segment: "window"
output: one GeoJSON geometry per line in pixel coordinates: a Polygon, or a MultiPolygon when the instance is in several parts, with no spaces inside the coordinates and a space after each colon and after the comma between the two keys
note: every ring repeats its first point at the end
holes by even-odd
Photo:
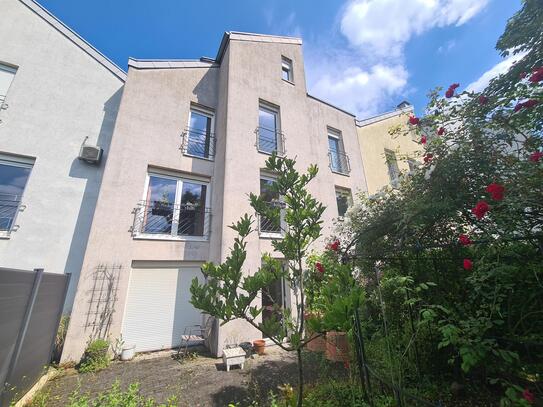
{"type": "Polygon", "coordinates": [[[418,162],[414,159],[410,158],[406,161],[408,161],[409,171],[409,173],[413,173],[418,167],[418,162]]]}
{"type": "Polygon", "coordinates": [[[214,142],[215,140],[212,132],[214,119],[213,113],[201,109],[191,108],[188,128],[185,133],[184,148],[185,155],[208,159],[213,159],[214,155],[215,146],[214,142]]]}
{"type": "Polygon", "coordinates": [[[272,154],[275,150],[279,156],[284,154],[282,135],[280,131],[279,114],[279,110],[268,106],[265,106],[261,104],[259,108],[259,126],[257,130],[257,145],[258,151],[268,154],[272,154]]]}
{"type": "Polygon", "coordinates": [[[208,184],[204,182],[177,178],[170,176],[158,174],[149,174],[145,194],[145,198],[140,209],[135,230],[137,234],[166,236],[178,238],[207,238],[209,231],[209,203],[208,184]]]}
{"type": "Polygon", "coordinates": [[[346,175],[350,172],[350,168],[348,156],[344,152],[343,146],[341,138],[341,133],[335,130],[329,129],[328,132],[329,157],[330,163],[330,167],[332,171],[346,175]]]}
{"type": "Polygon", "coordinates": [[[13,161],[4,160],[0,160],[0,234],[7,235],[13,228],[16,217],[19,210],[23,193],[29,176],[31,171],[32,165],[13,161]]]}
{"type": "Polygon", "coordinates": [[[393,151],[385,149],[385,156],[390,182],[393,187],[397,187],[399,182],[400,177],[400,173],[395,153],[393,151]]]}
{"type": "Polygon", "coordinates": [[[282,59],[282,79],[289,82],[293,83],[294,81],[293,77],[292,60],[289,59],[283,56],[282,59]]]}
{"type": "Polygon", "coordinates": [[[15,74],[17,69],[6,65],[0,64],[0,108],[5,100],[7,93],[15,74]]]}
{"type": "Polygon", "coordinates": [[[338,217],[344,217],[348,209],[352,203],[352,198],[351,191],[348,189],[340,188],[336,188],[336,199],[338,210],[338,217]]]}
{"type": "MultiPolygon", "coordinates": [[[[275,280],[266,287],[262,289],[262,321],[265,326],[278,328],[283,330],[283,333],[286,337],[287,331],[284,316],[285,311],[288,307],[288,285],[285,279],[281,277],[281,278],[275,280]]],[[[263,334],[264,339],[269,335],[263,334]]],[[[280,332],[271,332],[269,333],[276,334],[280,332]]],[[[283,267],[287,267],[284,263],[283,267]]]]}
{"type": "Polygon", "coordinates": [[[274,235],[281,234],[281,225],[282,209],[281,211],[282,204],[278,192],[274,190],[273,185],[276,181],[272,178],[261,176],[260,183],[260,195],[267,204],[269,210],[266,216],[260,216],[259,222],[260,234],[270,234],[274,235]]]}

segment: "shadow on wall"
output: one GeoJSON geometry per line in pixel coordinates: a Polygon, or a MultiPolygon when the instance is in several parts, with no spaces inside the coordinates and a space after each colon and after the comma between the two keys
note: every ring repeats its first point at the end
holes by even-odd
{"type": "Polygon", "coordinates": [[[109,149],[111,142],[116,119],[121,99],[122,93],[124,87],[120,87],[104,104],[104,115],[97,141],[97,143],[103,150],[103,156],[99,165],[95,166],[74,158],[70,169],[69,176],[74,178],[87,179],[86,183],[68,255],[64,270],[65,274],[72,274],[64,306],[64,313],[69,313],[72,307],[79,279],[97,201],[109,149]]]}

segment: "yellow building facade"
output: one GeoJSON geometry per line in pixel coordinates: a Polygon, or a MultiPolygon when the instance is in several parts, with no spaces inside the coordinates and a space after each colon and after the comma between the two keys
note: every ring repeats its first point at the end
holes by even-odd
{"type": "Polygon", "coordinates": [[[407,122],[409,115],[413,114],[413,106],[406,102],[402,102],[396,110],[366,119],[356,121],[357,131],[367,185],[368,195],[374,194],[386,186],[397,186],[402,174],[409,173],[419,161],[419,152],[423,149],[415,132],[411,137],[397,134],[391,135],[389,130],[398,126],[408,126],[407,122]]]}

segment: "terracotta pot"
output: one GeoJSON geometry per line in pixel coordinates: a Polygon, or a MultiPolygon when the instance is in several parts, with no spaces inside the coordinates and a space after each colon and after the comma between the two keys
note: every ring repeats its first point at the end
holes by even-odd
{"type": "Polygon", "coordinates": [[[326,358],[331,361],[340,361],[344,362],[349,360],[349,345],[347,336],[348,335],[344,332],[331,331],[326,334],[326,358]]]}
{"type": "Polygon", "coordinates": [[[310,333],[309,339],[312,339],[307,343],[306,348],[310,351],[315,352],[319,352],[321,353],[326,351],[326,339],[324,334],[320,335],[315,333],[310,333]],[[311,338],[316,338],[314,339],[311,338]]]}
{"type": "Polygon", "coordinates": [[[265,340],[261,339],[259,339],[253,341],[253,346],[258,355],[263,355],[265,352],[265,347],[266,343],[265,340]]]}

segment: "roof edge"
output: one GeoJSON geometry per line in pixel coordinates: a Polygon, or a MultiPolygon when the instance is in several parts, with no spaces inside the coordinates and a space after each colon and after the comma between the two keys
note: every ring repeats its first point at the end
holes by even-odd
{"type": "Polygon", "coordinates": [[[71,41],[82,50],[111,72],[119,79],[124,82],[126,81],[126,72],[118,66],[112,61],[65,24],[35,0],[18,0],[23,4],[71,41]]]}
{"type": "Polygon", "coordinates": [[[400,114],[412,112],[414,111],[414,107],[412,105],[399,109],[397,109],[383,113],[364,119],[356,119],[356,125],[359,127],[363,127],[392,117],[399,116],[400,114]]]}
{"type": "Polygon", "coordinates": [[[328,102],[314,96],[308,93],[306,93],[307,97],[308,97],[326,105],[342,112],[349,115],[356,119],[356,115],[339,107],[332,104],[328,102]]]}
{"type": "Polygon", "coordinates": [[[216,62],[209,59],[140,59],[129,57],[128,60],[128,66],[138,69],[167,69],[190,68],[216,68],[220,66],[216,62]]]}

